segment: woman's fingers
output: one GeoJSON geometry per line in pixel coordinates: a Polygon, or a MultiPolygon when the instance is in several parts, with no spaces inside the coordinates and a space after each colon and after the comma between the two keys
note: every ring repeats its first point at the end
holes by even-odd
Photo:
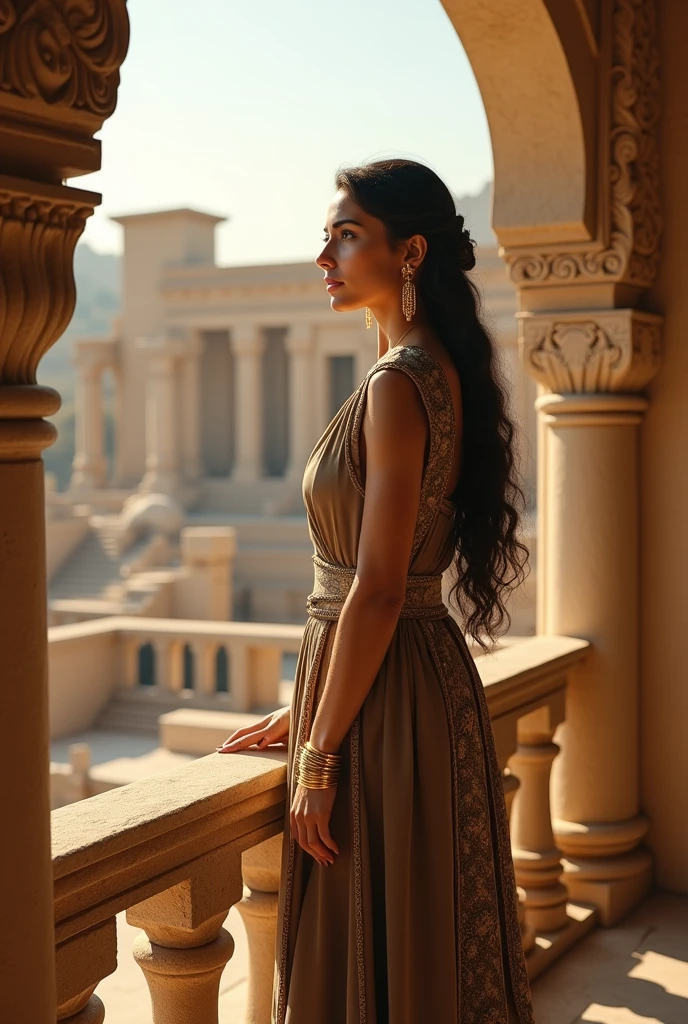
{"type": "Polygon", "coordinates": [[[317,824],[314,823],[306,826],[307,849],[318,862],[328,864],[334,859],[333,855],[321,841],[317,824]]]}
{"type": "Polygon", "coordinates": [[[267,737],[268,730],[264,729],[255,730],[254,726],[254,731],[242,736],[237,737],[233,734],[216,750],[219,752],[224,752],[241,749],[259,741],[267,737]]]}
{"type": "Polygon", "coordinates": [[[338,855],[339,851],[338,847],[331,835],[329,828],[329,822],[324,822],[318,822],[319,836],[325,846],[329,851],[333,851],[328,855],[332,858],[332,853],[338,855]]]}
{"type": "Polygon", "coordinates": [[[263,730],[268,725],[268,720],[264,719],[257,722],[253,722],[243,727],[234,730],[224,742],[222,746],[255,732],[263,730]]]}

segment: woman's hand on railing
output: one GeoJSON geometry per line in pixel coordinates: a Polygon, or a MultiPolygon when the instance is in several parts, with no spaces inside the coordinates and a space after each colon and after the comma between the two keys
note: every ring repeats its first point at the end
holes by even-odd
{"type": "Polygon", "coordinates": [[[267,715],[259,721],[234,731],[221,746],[217,747],[217,752],[224,753],[234,752],[255,745],[260,749],[265,749],[271,744],[279,743],[286,746],[288,742],[290,723],[290,706],[286,706],[267,715]]]}

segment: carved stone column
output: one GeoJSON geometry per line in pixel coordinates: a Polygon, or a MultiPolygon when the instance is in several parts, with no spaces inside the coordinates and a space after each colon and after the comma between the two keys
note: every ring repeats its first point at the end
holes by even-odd
{"type": "Polygon", "coordinates": [[[179,489],[179,464],[178,427],[179,411],[177,399],[176,376],[178,361],[185,353],[186,347],[182,339],[165,335],[148,337],[140,340],[139,345],[146,351],[148,373],[146,393],[146,472],[140,486],[142,492],[159,493],[175,496],[179,489]]]}
{"type": "Polygon", "coordinates": [[[104,486],[106,475],[106,460],[104,450],[104,431],[102,383],[102,376],[105,365],[101,355],[93,345],[76,342],[74,346],[75,386],[75,452],[70,488],[76,491],[85,491],[104,486]]]}
{"type": "Polygon", "coordinates": [[[309,324],[297,324],[289,328],[286,340],[286,347],[290,357],[289,376],[289,459],[286,476],[291,479],[301,480],[307,459],[315,441],[312,428],[313,420],[313,327],[309,324]]]}
{"type": "Polygon", "coordinates": [[[239,325],[231,329],[231,346],[235,359],[235,404],[236,458],[231,478],[236,481],[252,481],[260,478],[262,474],[262,407],[261,362],[264,349],[264,341],[260,329],[253,325],[239,325]]]}
{"type": "Polygon", "coordinates": [[[128,28],[124,1],[33,4],[8,0],[0,5],[0,353],[0,643],[3,683],[0,687],[0,777],[12,781],[0,790],[0,817],[11,839],[2,843],[0,881],[0,986],[3,1020],[53,1024],[56,1012],[54,921],[50,851],[49,750],[47,674],[44,492],[41,453],[56,437],[55,428],[42,417],[55,414],[61,401],[54,390],[35,384],[39,360],[66,329],[74,309],[73,255],[75,244],[100,196],[60,184],[65,179],[100,168],[100,143],[93,138],[115,106],[119,66],[127,50],[128,28]]]}
{"type": "Polygon", "coordinates": [[[564,880],[572,899],[595,904],[602,922],[613,923],[641,897],[650,883],[650,853],[638,847],[649,826],[639,809],[638,731],[639,505],[639,429],[647,403],[642,390],[658,369],[662,318],[647,310],[647,293],[654,280],[659,258],[660,225],[656,133],[659,105],[654,1],[614,0],[604,12],[599,63],[599,147],[609,160],[588,191],[597,192],[598,228],[595,239],[559,245],[510,247],[505,252],[512,278],[520,289],[520,343],[525,365],[544,391],[537,400],[541,442],[538,496],[538,631],[585,637],[593,643],[585,668],[571,673],[566,720],[556,737],[562,749],[553,766],[554,837],[564,856],[564,880]]]}

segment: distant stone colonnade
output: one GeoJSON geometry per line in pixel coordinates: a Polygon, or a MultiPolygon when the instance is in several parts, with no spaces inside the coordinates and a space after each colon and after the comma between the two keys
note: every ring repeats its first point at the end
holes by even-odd
{"type": "MultiPolygon", "coordinates": [[[[76,501],[107,489],[155,491],[179,496],[187,506],[204,507],[203,480],[226,481],[228,501],[238,485],[251,485],[266,479],[283,479],[287,496],[281,506],[303,514],[299,493],[303,469],[316,439],[377,358],[376,332],[365,330],[363,314],[338,315],[331,312],[319,269],[311,263],[221,268],[215,265],[215,230],[220,218],[186,209],[119,217],[124,228],[123,309],[112,336],[74,341],[76,446],[70,490],[76,501]],[[102,377],[108,371],[114,379],[114,471],[109,475],[104,443],[102,377]]],[[[526,486],[534,500],[535,419],[533,409],[534,389],[519,369],[515,315],[515,291],[494,248],[480,249],[477,277],[510,383],[514,415],[524,436],[526,486]]],[[[264,494],[247,489],[247,511],[260,515],[264,494]]]]}

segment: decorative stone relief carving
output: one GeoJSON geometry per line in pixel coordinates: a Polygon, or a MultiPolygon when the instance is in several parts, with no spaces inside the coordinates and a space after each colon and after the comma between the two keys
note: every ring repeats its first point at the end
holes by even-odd
{"type": "Polygon", "coordinates": [[[67,176],[92,171],[99,166],[99,143],[91,137],[115,108],[120,66],[130,39],[125,0],[0,0],[0,173],[0,224],[0,382],[9,385],[34,385],[39,359],[66,329],[74,308],[73,252],[78,238],[101,196],[59,184],[67,176]]]}
{"type": "Polygon", "coordinates": [[[57,185],[30,183],[0,175],[0,381],[6,384],[35,384],[37,367],[41,357],[66,329],[74,309],[75,291],[73,272],[73,253],[78,238],[99,197],[95,194],[57,185]]]}
{"type": "Polygon", "coordinates": [[[659,241],[662,223],[658,190],[658,147],[656,135],[660,110],[657,32],[657,0],[614,0],[612,53],[610,62],[611,118],[609,153],[610,220],[608,244],[601,240],[594,246],[577,244],[551,250],[512,249],[505,252],[512,280],[520,287],[603,281],[621,281],[642,288],[650,287],[656,275],[659,257],[659,241]]]}
{"type": "Polygon", "coordinates": [[[551,391],[562,393],[633,392],[643,387],[656,374],[660,359],[661,317],[629,309],[618,309],[607,311],[559,313],[552,315],[519,313],[519,342],[523,359],[528,372],[551,391]]]}
{"type": "Polygon", "coordinates": [[[22,0],[0,0],[0,87],[4,92],[32,100],[37,98],[50,105],[66,106],[96,115],[101,122],[115,110],[120,67],[127,50],[129,35],[126,7],[121,0],[34,0],[28,4],[22,0]]]}

